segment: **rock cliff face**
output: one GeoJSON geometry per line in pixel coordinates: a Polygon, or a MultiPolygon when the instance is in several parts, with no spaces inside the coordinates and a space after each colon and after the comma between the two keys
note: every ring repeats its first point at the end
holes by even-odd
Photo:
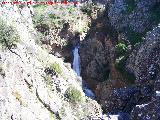
{"type": "Polygon", "coordinates": [[[157,20],[153,19],[153,13],[156,8],[158,5],[159,4],[157,0],[141,0],[137,1],[125,0],[113,0],[115,1],[110,4],[109,5],[109,11],[108,15],[111,23],[118,31],[125,31],[127,28],[128,27],[132,29],[132,30],[137,32],[142,33],[146,31],[150,28],[154,26],[156,21],[157,20]]]}
{"type": "MultiPolygon", "coordinates": [[[[160,4],[158,0],[140,0],[136,1],[124,0],[111,0],[106,2],[106,11],[102,14],[96,19],[92,20],[92,24],[86,38],[82,41],[80,55],[81,55],[82,73],[82,77],[87,81],[90,86],[94,91],[97,97],[97,101],[101,104],[104,111],[111,113],[125,113],[126,118],[130,117],[131,114],[131,119],[135,119],[139,120],[144,119],[159,119],[159,115],[158,111],[159,107],[159,103],[157,102],[159,98],[157,86],[155,87],[159,80],[159,40],[160,40],[158,23],[160,22],[159,14],[160,13],[156,12],[160,10],[160,4]],[[117,46],[122,45],[126,46],[127,51],[126,49],[125,53],[121,53],[117,52],[117,46]],[[131,79],[135,81],[130,84],[131,79]],[[151,114],[149,114],[149,110],[152,110],[151,114]],[[131,73],[134,76],[130,76],[131,73]],[[155,106],[156,102],[158,105],[155,106]]],[[[125,47],[122,48],[124,51],[125,47]]]]}
{"type": "Polygon", "coordinates": [[[44,49],[39,45],[35,43],[38,35],[36,30],[34,29],[30,12],[30,10],[27,6],[23,8],[20,14],[16,5],[5,5],[0,8],[1,13],[0,16],[0,26],[1,24],[0,30],[1,34],[0,43],[0,90],[1,93],[0,98],[0,119],[3,120],[15,119],[20,120],[55,120],[59,119],[66,120],[78,120],[84,118],[88,116],[99,116],[102,114],[100,106],[97,102],[86,97],[83,92],[81,87],[81,83],[75,73],[71,68],[71,64],[64,63],[62,59],[50,54],[44,49]],[[16,37],[12,33],[12,29],[7,29],[11,27],[17,32],[16,37]]]}
{"type": "Polygon", "coordinates": [[[82,72],[82,77],[91,84],[93,85],[91,85],[94,89],[97,82],[102,82],[106,80],[109,76],[110,70],[112,70],[108,67],[110,66],[109,62],[111,61],[109,55],[110,57],[110,50],[113,48],[111,44],[112,44],[112,42],[116,43],[116,35],[113,30],[114,29],[109,28],[109,21],[107,20],[107,16],[104,14],[102,14],[101,17],[100,17],[95,20],[93,20],[90,30],[87,35],[85,39],[82,42],[80,49],[81,60],[82,72]],[[111,39],[108,34],[107,31],[113,32],[113,34],[114,38],[111,39]],[[92,82],[93,81],[95,82],[92,82]]]}
{"type": "Polygon", "coordinates": [[[132,118],[135,119],[147,119],[147,117],[150,119],[159,119],[159,111],[158,111],[160,107],[159,104],[159,86],[159,74],[160,76],[159,69],[159,50],[160,31],[160,27],[157,27],[152,30],[153,31],[148,32],[144,41],[139,47],[136,51],[136,53],[133,52],[133,53],[128,60],[128,62],[127,66],[129,70],[133,71],[136,77],[136,85],[140,87],[141,89],[141,96],[147,96],[149,97],[149,101],[147,102],[144,101],[144,106],[143,104],[135,107],[133,111],[132,112],[132,118]]]}

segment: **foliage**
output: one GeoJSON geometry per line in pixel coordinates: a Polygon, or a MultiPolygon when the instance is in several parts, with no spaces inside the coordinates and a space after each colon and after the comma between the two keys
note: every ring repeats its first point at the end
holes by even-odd
{"type": "Polygon", "coordinates": [[[50,69],[52,70],[57,74],[62,75],[62,71],[60,65],[59,64],[55,62],[56,63],[54,63],[50,65],[50,69]]]}
{"type": "Polygon", "coordinates": [[[44,15],[39,15],[39,14],[35,16],[34,15],[33,22],[33,23],[37,25],[38,24],[43,24],[45,17],[44,15]]]}
{"type": "Polygon", "coordinates": [[[52,15],[50,12],[49,16],[50,18],[55,19],[58,17],[56,15],[52,13],[52,15]]]}
{"type": "Polygon", "coordinates": [[[16,30],[13,26],[9,26],[5,23],[4,22],[3,20],[0,20],[0,45],[4,46],[10,49],[17,46],[16,45],[19,41],[20,43],[20,38],[16,30]]]}
{"type": "Polygon", "coordinates": [[[88,14],[86,15],[91,16],[92,10],[92,4],[87,4],[81,8],[81,10],[82,12],[88,14]]]}
{"type": "Polygon", "coordinates": [[[55,115],[56,114],[50,113],[51,120],[57,120],[57,119],[55,115]]]}
{"type": "Polygon", "coordinates": [[[128,49],[126,44],[124,43],[120,43],[115,46],[116,51],[116,55],[117,59],[116,58],[116,62],[115,66],[116,64],[116,69],[122,74],[125,80],[125,82],[127,82],[129,84],[133,84],[135,79],[135,76],[127,71],[125,67],[126,62],[129,55],[128,49]]]}
{"type": "MultiPolygon", "coordinates": [[[[54,13],[53,10],[48,10],[49,8],[49,6],[41,5],[37,5],[33,8],[35,12],[35,13],[33,17],[33,22],[34,26],[38,32],[42,33],[43,36],[40,36],[42,41],[43,38],[44,40],[46,36],[49,35],[50,35],[50,31],[51,29],[55,31],[54,29],[58,27],[62,27],[63,25],[62,26],[63,22],[63,19],[60,19],[59,15],[56,14],[58,13],[54,13]]],[[[54,36],[48,36],[47,38],[53,41],[54,40],[56,40],[52,37],[54,36]]],[[[35,42],[39,43],[38,41],[35,42]]],[[[56,32],[55,34],[57,34],[56,32]]]]}
{"type": "Polygon", "coordinates": [[[71,102],[77,103],[78,102],[82,102],[83,99],[82,96],[81,92],[78,90],[77,89],[77,88],[70,86],[72,87],[69,87],[66,91],[67,96],[71,102]]]}
{"type": "Polygon", "coordinates": [[[121,56],[126,54],[127,50],[127,46],[123,43],[120,43],[115,46],[115,47],[117,55],[117,56],[121,56]]]}

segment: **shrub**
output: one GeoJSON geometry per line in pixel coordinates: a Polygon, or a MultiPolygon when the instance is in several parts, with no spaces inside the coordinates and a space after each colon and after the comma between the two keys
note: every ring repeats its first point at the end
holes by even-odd
{"type": "Polygon", "coordinates": [[[82,12],[88,15],[88,16],[93,18],[96,19],[97,15],[103,12],[104,10],[103,6],[100,6],[102,5],[95,3],[97,2],[91,2],[93,3],[88,3],[82,4],[84,5],[80,8],[82,12]]]}
{"type": "Polygon", "coordinates": [[[58,17],[54,14],[51,14],[50,12],[49,17],[49,18],[56,19],[58,17]]]}
{"type": "Polygon", "coordinates": [[[49,26],[46,24],[38,24],[36,27],[37,31],[42,33],[42,34],[46,36],[47,35],[49,34],[49,26]]]}
{"type": "Polygon", "coordinates": [[[45,20],[44,21],[45,17],[44,15],[38,15],[40,14],[36,15],[33,17],[33,22],[35,25],[39,24],[43,24],[43,23],[45,20]]]}
{"type": "Polygon", "coordinates": [[[71,102],[77,103],[78,102],[82,102],[83,98],[82,100],[82,96],[81,92],[74,87],[69,87],[66,91],[67,96],[71,102]]]}
{"type": "Polygon", "coordinates": [[[4,46],[10,49],[14,47],[16,47],[16,45],[20,40],[20,38],[17,32],[13,26],[9,26],[6,24],[5,24],[3,20],[0,20],[0,45],[4,46]]]}
{"type": "Polygon", "coordinates": [[[126,83],[129,84],[133,84],[135,79],[135,76],[127,71],[125,67],[126,65],[126,61],[129,55],[129,54],[126,44],[122,43],[120,43],[115,46],[116,50],[116,55],[118,56],[115,56],[119,58],[117,59],[116,60],[116,65],[115,63],[116,67],[115,65],[116,68],[122,75],[125,80],[126,83]]]}
{"type": "Polygon", "coordinates": [[[117,55],[120,56],[125,55],[127,51],[127,47],[124,43],[120,43],[115,46],[117,55]]]}
{"type": "Polygon", "coordinates": [[[60,65],[58,63],[54,63],[50,65],[50,69],[52,70],[57,74],[61,75],[62,73],[62,71],[60,65]]]}

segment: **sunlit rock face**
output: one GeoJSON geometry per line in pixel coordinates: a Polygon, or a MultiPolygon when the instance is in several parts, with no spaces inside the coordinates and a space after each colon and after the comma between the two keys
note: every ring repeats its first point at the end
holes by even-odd
{"type": "Polygon", "coordinates": [[[0,8],[3,14],[0,14],[0,18],[3,19],[6,24],[14,26],[17,31],[20,38],[20,42],[18,43],[16,48],[11,50],[0,48],[0,89],[1,93],[0,98],[0,119],[5,120],[11,119],[26,120],[55,120],[59,119],[66,120],[80,119],[90,115],[101,116],[102,112],[100,106],[97,102],[86,97],[85,96],[78,80],[76,73],[71,69],[71,65],[65,64],[61,58],[58,58],[50,54],[40,46],[35,43],[37,33],[33,27],[32,23],[32,19],[29,8],[25,7],[21,12],[24,14],[20,14],[17,7],[12,5],[7,5],[0,8]],[[66,96],[67,90],[71,86],[75,87],[81,96],[81,103],[74,103],[70,101],[68,96],[66,96]],[[54,74],[47,76],[46,68],[50,66],[53,62],[54,63],[58,64],[58,74],[54,74]]]}

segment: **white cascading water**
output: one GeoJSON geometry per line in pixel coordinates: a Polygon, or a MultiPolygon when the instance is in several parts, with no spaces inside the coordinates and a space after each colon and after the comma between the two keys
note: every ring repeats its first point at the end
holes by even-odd
{"type": "Polygon", "coordinates": [[[79,51],[78,48],[79,50],[78,46],[76,46],[73,51],[74,58],[73,63],[73,70],[78,74],[76,75],[80,76],[80,57],[78,51],[79,51]]]}
{"type": "MultiPolygon", "coordinates": [[[[80,70],[81,72],[80,67],[80,61],[79,50],[79,46],[75,46],[74,50],[73,51],[74,60],[73,61],[73,69],[77,74],[80,78],[80,70]]],[[[95,99],[95,96],[93,92],[88,88],[86,84],[85,85],[83,80],[82,83],[83,90],[86,96],[91,97],[89,98],[95,99]]]]}
{"type": "MultiPolygon", "coordinates": [[[[73,51],[74,60],[73,61],[73,69],[77,74],[80,78],[80,71],[81,73],[80,66],[80,59],[79,50],[79,46],[75,46],[74,50],[73,51]]],[[[83,81],[82,82],[82,87],[84,92],[86,96],[92,98],[90,99],[95,99],[95,96],[93,92],[88,88],[86,83],[83,81]]],[[[103,116],[102,114],[102,119],[105,120],[118,120],[118,116],[120,115],[108,115],[104,114],[103,116]]]]}

